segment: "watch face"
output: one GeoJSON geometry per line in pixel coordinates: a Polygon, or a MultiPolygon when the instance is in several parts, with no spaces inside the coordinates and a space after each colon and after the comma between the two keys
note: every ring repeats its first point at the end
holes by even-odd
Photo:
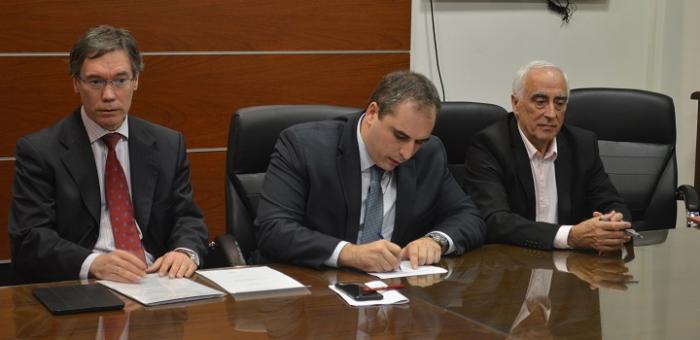
{"type": "Polygon", "coordinates": [[[447,249],[449,245],[448,241],[444,236],[440,234],[435,233],[433,234],[429,234],[429,237],[435,241],[439,244],[444,253],[447,249]]]}

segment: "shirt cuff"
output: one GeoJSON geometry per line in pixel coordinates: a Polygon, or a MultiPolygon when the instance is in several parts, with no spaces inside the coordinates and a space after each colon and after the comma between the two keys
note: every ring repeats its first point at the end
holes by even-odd
{"type": "Polygon", "coordinates": [[[193,261],[198,268],[200,264],[200,260],[198,255],[197,252],[185,247],[179,247],[173,250],[182,250],[193,255],[193,261]]]}
{"type": "Polygon", "coordinates": [[[338,260],[340,252],[341,252],[345,245],[349,244],[349,242],[345,241],[340,241],[329,258],[324,262],[325,265],[331,267],[337,268],[338,266],[338,260]]]}
{"type": "Polygon", "coordinates": [[[455,251],[455,248],[454,243],[450,236],[445,233],[441,231],[432,231],[430,232],[438,233],[445,237],[448,241],[449,246],[447,250],[443,255],[446,255],[451,253],[455,251]]]}
{"type": "Polygon", "coordinates": [[[555,268],[559,271],[562,272],[569,273],[568,269],[567,260],[569,256],[572,253],[569,251],[554,251],[553,254],[553,260],[555,268]]]}
{"type": "Polygon", "coordinates": [[[79,279],[82,280],[87,280],[89,277],[89,272],[91,265],[97,256],[101,255],[97,253],[92,253],[83,261],[79,274],[79,279]]]}
{"type": "Polygon", "coordinates": [[[554,247],[558,249],[571,249],[573,248],[568,245],[568,238],[572,225],[562,225],[557,232],[554,239],[554,247]]]}

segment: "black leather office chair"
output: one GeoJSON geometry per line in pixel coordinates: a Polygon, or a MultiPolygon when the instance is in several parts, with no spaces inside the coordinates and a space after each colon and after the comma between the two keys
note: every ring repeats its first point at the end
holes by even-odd
{"type": "Polygon", "coordinates": [[[565,123],[595,132],[599,139],[600,155],[607,173],[632,212],[632,224],[639,230],[673,228],[676,223],[676,199],[684,199],[687,211],[698,211],[698,196],[692,186],[684,185],[677,188],[677,170],[675,149],[676,141],[675,110],[672,98],[662,94],[642,90],[603,88],[582,88],[572,90],[565,118],[565,123]]]}
{"type": "Polygon", "coordinates": [[[15,274],[10,261],[0,261],[0,286],[5,286],[18,284],[23,283],[19,279],[15,274]]]}
{"type": "Polygon", "coordinates": [[[226,195],[226,227],[227,235],[218,236],[215,243],[219,244],[227,265],[241,264],[241,259],[247,260],[256,246],[254,222],[263,180],[276,141],[281,131],[290,126],[305,122],[335,118],[339,116],[362,111],[357,108],[323,105],[276,105],[244,108],[235,112],[231,119],[227,152],[225,185],[226,195]],[[237,247],[241,254],[234,252],[237,247]]]}
{"type": "Polygon", "coordinates": [[[466,171],[464,166],[466,153],[471,141],[472,136],[481,130],[507,115],[507,111],[501,107],[496,105],[484,103],[470,102],[443,102],[442,107],[437,117],[433,134],[441,139],[446,149],[448,160],[448,166],[456,181],[464,188],[464,180],[466,175],[466,171]]]}

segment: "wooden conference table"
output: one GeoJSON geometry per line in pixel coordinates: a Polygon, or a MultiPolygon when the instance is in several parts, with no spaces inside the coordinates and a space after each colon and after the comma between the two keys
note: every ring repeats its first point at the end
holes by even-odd
{"type": "Polygon", "coordinates": [[[600,256],[585,252],[547,252],[502,245],[488,245],[461,257],[444,259],[440,265],[450,270],[446,275],[398,279],[407,286],[402,290],[410,299],[410,304],[379,307],[352,308],[327,288],[328,284],[337,281],[368,281],[372,277],[356,272],[331,270],[325,271],[282,265],[272,266],[309,286],[309,295],[253,299],[238,301],[231,296],[197,303],[148,308],[128,300],[125,310],[56,316],[51,315],[31,294],[32,288],[42,285],[24,285],[0,288],[0,338],[66,338],[107,339],[127,335],[131,339],[149,338],[154,339],[185,338],[223,339],[240,338],[265,339],[269,338],[358,339],[370,338],[463,339],[545,338],[610,339],[696,339],[700,330],[700,296],[697,292],[697,284],[700,280],[700,230],[680,228],[644,233],[646,237],[622,253],[600,256]],[[559,271],[562,262],[569,272],[559,271]]]}

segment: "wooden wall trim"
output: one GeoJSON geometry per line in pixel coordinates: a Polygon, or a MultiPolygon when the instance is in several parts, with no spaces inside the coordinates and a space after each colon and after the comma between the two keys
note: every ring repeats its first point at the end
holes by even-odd
{"type": "Polygon", "coordinates": [[[0,7],[0,52],[53,52],[66,51],[90,27],[104,23],[127,28],[134,32],[143,51],[248,51],[305,50],[410,50],[410,42],[411,4],[411,0],[283,0],[261,1],[239,0],[176,0],[122,1],[116,0],[95,2],[88,0],[56,1],[2,0],[0,7]]]}

